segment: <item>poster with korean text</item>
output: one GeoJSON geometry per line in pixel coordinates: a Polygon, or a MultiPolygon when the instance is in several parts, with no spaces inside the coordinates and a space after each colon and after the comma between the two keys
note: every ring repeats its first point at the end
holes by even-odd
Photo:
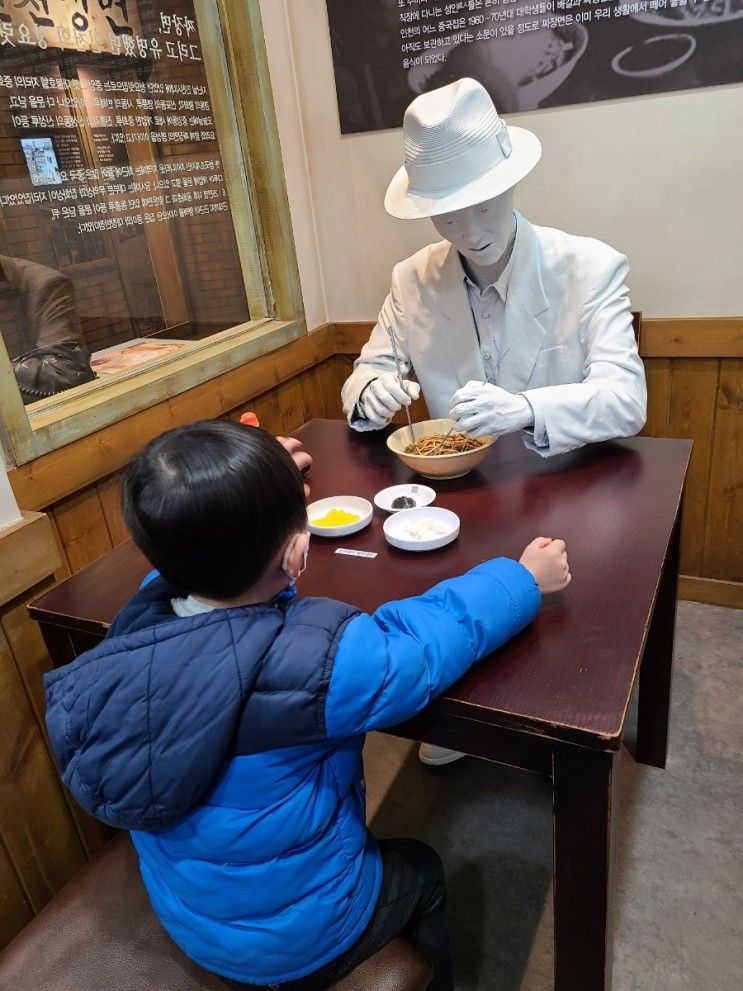
{"type": "Polygon", "coordinates": [[[499,112],[507,113],[703,87],[743,81],[743,0],[453,0],[327,0],[341,131],[345,133],[400,127],[405,108],[416,95],[466,76],[476,78],[489,90],[499,112]]]}

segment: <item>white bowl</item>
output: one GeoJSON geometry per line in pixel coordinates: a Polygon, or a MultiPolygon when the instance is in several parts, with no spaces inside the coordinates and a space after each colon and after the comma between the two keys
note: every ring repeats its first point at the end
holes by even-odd
{"type": "MultiPolygon", "coordinates": [[[[433,478],[449,479],[462,477],[478,465],[487,455],[490,448],[497,439],[497,435],[479,437],[480,446],[471,451],[440,455],[426,455],[408,454],[405,449],[411,442],[410,426],[405,426],[398,429],[388,436],[386,443],[388,448],[398,457],[401,462],[424,477],[433,478]]],[[[454,423],[451,419],[442,418],[423,421],[413,424],[414,438],[418,440],[430,435],[447,433],[454,423]]]]}
{"type": "Polygon", "coordinates": [[[372,519],[373,507],[369,501],[360,497],[343,495],[321,499],[312,503],[307,507],[308,529],[314,535],[326,537],[339,537],[354,533],[366,527],[372,519]],[[313,521],[324,516],[332,509],[337,509],[360,516],[358,520],[337,526],[318,526],[313,521]]]}
{"type": "Polygon", "coordinates": [[[458,516],[451,511],[440,507],[430,506],[421,508],[406,509],[394,513],[385,520],[383,527],[386,540],[393,546],[405,550],[420,552],[432,550],[445,546],[451,542],[458,536],[460,528],[460,521],[458,516]],[[413,520],[421,518],[434,521],[446,527],[446,532],[438,536],[423,540],[411,537],[403,533],[413,520]]]}
{"type": "Polygon", "coordinates": [[[374,497],[374,504],[379,508],[391,513],[402,511],[392,506],[395,499],[402,497],[414,498],[417,508],[421,508],[429,505],[436,500],[436,492],[428,486],[409,483],[408,484],[394,485],[379,491],[374,497]]]}

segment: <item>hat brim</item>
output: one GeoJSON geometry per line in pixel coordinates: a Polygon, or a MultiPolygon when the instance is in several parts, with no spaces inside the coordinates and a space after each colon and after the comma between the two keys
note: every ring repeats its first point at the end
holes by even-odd
{"type": "Polygon", "coordinates": [[[541,158],[541,143],[534,133],[522,128],[507,126],[512,148],[510,156],[497,164],[487,172],[471,182],[433,194],[419,195],[410,191],[407,172],[404,164],[395,174],[389,185],[385,196],[384,205],[388,213],[400,219],[417,219],[435,216],[472,206],[497,196],[512,188],[532,170],[541,158]]]}

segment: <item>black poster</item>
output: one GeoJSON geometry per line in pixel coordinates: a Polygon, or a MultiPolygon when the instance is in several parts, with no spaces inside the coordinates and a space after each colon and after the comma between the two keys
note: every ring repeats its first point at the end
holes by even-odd
{"type": "Polygon", "coordinates": [[[327,0],[341,129],[345,133],[400,127],[405,108],[416,95],[469,75],[487,87],[499,111],[505,113],[703,87],[743,81],[743,0],[544,0],[327,0]]]}

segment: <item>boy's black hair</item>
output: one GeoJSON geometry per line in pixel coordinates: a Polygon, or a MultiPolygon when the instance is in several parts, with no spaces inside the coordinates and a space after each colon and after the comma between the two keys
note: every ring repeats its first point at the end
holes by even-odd
{"type": "Polygon", "coordinates": [[[227,420],[208,420],[173,429],[152,440],[134,459],[127,470],[122,495],[124,518],[137,546],[168,582],[181,591],[216,600],[228,600],[243,594],[259,580],[288,537],[307,528],[303,481],[291,457],[274,437],[262,430],[227,420]]]}

